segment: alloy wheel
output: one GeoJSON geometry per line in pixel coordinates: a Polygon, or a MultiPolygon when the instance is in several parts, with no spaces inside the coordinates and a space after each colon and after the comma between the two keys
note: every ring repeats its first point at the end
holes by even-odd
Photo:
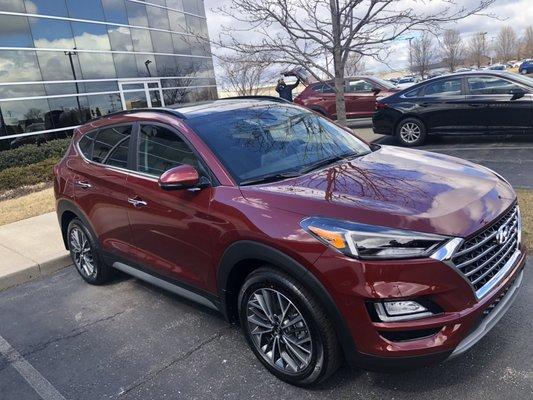
{"type": "Polygon", "coordinates": [[[87,236],[82,230],[75,226],[75,227],[71,229],[69,237],[69,243],[73,256],[73,260],[80,273],[86,277],[91,277],[96,271],[92,248],[91,249],[91,244],[87,236]]]}
{"type": "Polygon", "coordinates": [[[407,143],[410,144],[415,143],[420,138],[421,134],[421,129],[419,125],[413,122],[407,122],[401,126],[400,133],[401,138],[407,143]]]}
{"type": "Polygon", "coordinates": [[[293,374],[300,373],[308,367],[312,359],[313,349],[311,334],[308,325],[303,316],[294,304],[284,295],[276,290],[268,288],[261,288],[252,293],[247,304],[247,319],[249,331],[256,349],[271,366],[284,373],[293,374]]]}

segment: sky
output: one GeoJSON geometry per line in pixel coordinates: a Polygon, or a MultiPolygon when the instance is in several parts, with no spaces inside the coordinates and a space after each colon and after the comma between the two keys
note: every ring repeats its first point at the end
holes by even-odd
{"type": "MultiPolygon", "coordinates": [[[[484,16],[471,16],[458,23],[450,24],[450,28],[458,29],[465,41],[477,32],[487,32],[487,40],[497,36],[499,30],[505,26],[512,26],[519,37],[528,26],[533,25],[533,0],[496,0],[494,4],[486,10],[486,13],[495,15],[497,19],[484,16]]],[[[208,27],[211,38],[216,38],[223,25],[230,26],[236,23],[233,19],[220,14],[215,8],[231,3],[231,0],[205,0],[208,27]]],[[[400,70],[408,65],[408,41],[400,40],[391,44],[392,52],[387,63],[391,68],[400,70]]],[[[389,67],[369,58],[365,63],[367,69],[371,71],[380,72],[390,71],[389,67]]],[[[430,7],[431,0],[418,1],[419,7],[430,7]]],[[[479,0],[458,0],[458,4],[474,4],[479,0]]],[[[247,32],[247,37],[254,40],[254,32],[247,32]]],[[[406,37],[417,35],[406,35],[406,37]]]]}

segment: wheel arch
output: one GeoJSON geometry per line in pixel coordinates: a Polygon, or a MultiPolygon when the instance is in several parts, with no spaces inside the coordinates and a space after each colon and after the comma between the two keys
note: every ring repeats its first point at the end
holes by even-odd
{"type": "Polygon", "coordinates": [[[345,359],[351,364],[355,364],[356,348],[348,328],[332,297],[315,275],[291,257],[272,247],[253,241],[244,240],[231,244],[223,254],[217,273],[217,280],[220,302],[220,309],[226,319],[231,322],[238,323],[237,306],[238,293],[247,275],[254,270],[266,264],[273,266],[297,279],[316,295],[317,299],[321,303],[334,325],[337,337],[342,348],[345,359]]]}
{"type": "Polygon", "coordinates": [[[429,134],[428,127],[428,126],[425,120],[418,115],[416,114],[408,113],[410,114],[404,114],[399,118],[397,120],[394,127],[394,135],[397,135],[398,131],[398,128],[401,123],[407,119],[411,119],[410,118],[419,120],[424,126],[425,130],[426,130],[426,134],[429,134]]]}
{"type": "Polygon", "coordinates": [[[87,217],[77,205],[70,201],[66,199],[61,199],[57,204],[57,212],[63,241],[66,249],[69,250],[68,244],[67,233],[68,226],[72,220],[72,219],[77,218],[81,220],[85,225],[95,239],[96,243],[99,244],[98,239],[92,226],[87,217]]]}

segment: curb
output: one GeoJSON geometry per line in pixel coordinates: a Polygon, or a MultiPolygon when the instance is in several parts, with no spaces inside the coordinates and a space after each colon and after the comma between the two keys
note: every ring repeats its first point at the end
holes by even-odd
{"type": "Polygon", "coordinates": [[[69,266],[73,264],[69,254],[63,254],[63,255],[38,263],[23,268],[5,272],[0,275],[0,291],[1,291],[29,282],[51,274],[69,266]]]}

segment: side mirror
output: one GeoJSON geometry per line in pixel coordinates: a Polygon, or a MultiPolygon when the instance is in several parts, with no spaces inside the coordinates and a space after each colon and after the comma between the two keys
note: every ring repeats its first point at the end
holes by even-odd
{"type": "Polygon", "coordinates": [[[516,100],[521,98],[525,96],[527,92],[524,89],[520,88],[514,88],[516,89],[511,89],[509,92],[512,96],[511,100],[516,100]]]}
{"type": "Polygon", "coordinates": [[[195,168],[189,165],[184,164],[170,169],[162,174],[158,180],[160,187],[164,190],[168,191],[175,190],[188,189],[198,187],[200,180],[198,172],[195,168]]]}
{"type": "Polygon", "coordinates": [[[377,96],[382,90],[382,89],[377,87],[373,87],[372,90],[372,92],[375,93],[373,94],[377,96]]]}

